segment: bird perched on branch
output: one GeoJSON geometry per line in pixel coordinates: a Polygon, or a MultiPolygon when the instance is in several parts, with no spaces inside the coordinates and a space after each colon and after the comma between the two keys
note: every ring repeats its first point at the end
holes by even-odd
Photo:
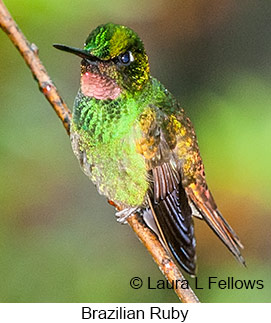
{"type": "Polygon", "coordinates": [[[196,243],[194,234],[193,215],[204,220],[239,261],[244,265],[244,260],[240,252],[242,245],[238,237],[220,213],[205,180],[204,167],[200,155],[196,136],[191,122],[173,95],[156,79],[150,75],[148,58],[141,40],[134,31],[124,26],[110,23],[98,26],[88,37],[82,49],[55,44],[56,48],[72,53],[82,58],[80,87],[75,100],[71,128],[71,140],[73,150],[84,172],[95,184],[100,194],[105,195],[118,211],[116,214],[120,222],[124,222],[133,212],[140,212],[148,225],[158,234],[160,240],[178,264],[191,275],[196,274],[196,243]]]}

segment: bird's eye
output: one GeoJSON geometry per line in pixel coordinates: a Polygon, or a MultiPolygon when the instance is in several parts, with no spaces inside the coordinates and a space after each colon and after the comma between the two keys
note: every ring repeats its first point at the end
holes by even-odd
{"type": "Polygon", "coordinates": [[[129,65],[133,60],[134,62],[134,58],[131,52],[132,51],[127,51],[127,52],[119,56],[119,60],[121,64],[125,65],[129,65]]]}

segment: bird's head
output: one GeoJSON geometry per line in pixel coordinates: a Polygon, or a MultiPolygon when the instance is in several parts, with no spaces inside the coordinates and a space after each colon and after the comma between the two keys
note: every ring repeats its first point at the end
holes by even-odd
{"type": "Polygon", "coordinates": [[[56,44],[54,47],[77,55],[82,58],[81,65],[81,90],[84,95],[98,99],[116,99],[120,94],[134,93],[141,90],[147,82],[149,78],[149,67],[148,58],[145,52],[144,46],[141,40],[133,30],[124,26],[111,23],[101,25],[91,32],[86,41],[83,49],[80,49],[56,44]]]}

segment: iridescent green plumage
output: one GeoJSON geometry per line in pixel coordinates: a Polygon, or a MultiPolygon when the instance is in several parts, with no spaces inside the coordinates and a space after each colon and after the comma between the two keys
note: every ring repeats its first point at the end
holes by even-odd
{"type": "Polygon", "coordinates": [[[144,47],[142,42],[135,32],[125,26],[108,23],[109,24],[99,26],[94,30],[90,34],[87,39],[85,44],[84,49],[88,51],[92,54],[100,59],[104,60],[108,60],[113,58],[124,52],[133,48],[139,51],[144,52],[144,47]]]}
{"type": "Polygon", "coordinates": [[[76,49],[61,45],[56,45],[57,48],[74,53],[83,58],[81,65],[81,85],[75,101],[71,129],[72,146],[84,172],[95,184],[99,192],[111,200],[119,211],[118,216],[123,220],[133,212],[140,212],[145,220],[158,235],[178,264],[191,274],[195,273],[196,266],[195,243],[192,215],[203,218],[241,263],[245,263],[239,250],[242,246],[237,236],[220,214],[205,181],[204,170],[193,126],[172,94],[168,92],[160,82],[150,76],[148,59],[142,42],[135,32],[124,26],[112,24],[98,26],[89,36],[83,50],[76,49]]]}

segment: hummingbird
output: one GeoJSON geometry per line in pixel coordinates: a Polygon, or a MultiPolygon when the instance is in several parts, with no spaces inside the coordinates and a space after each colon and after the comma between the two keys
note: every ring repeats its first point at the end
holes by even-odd
{"type": "Polygon", "coordinates": [[[243,247],[238,237],[219,211],[205,180],[204,166],[200,154],[197,139],[192,123],[177,100],[158,80],[151,76],[148,58],[142,41],[132,29],[118,24],[108,23],[99,26],[89,34],[82,49],[58,44],[54,44],[55,48],[77,55],[81,58],[81,72],[80,87],[74,102],[70,133],[71,145],[83,171],[95,185],[99,193],[107,197],[109,203],[115,206],[118,221],[125,223],[128,217],[135,213],[139,213],[147,224],[158,236],[160,240],[177,265],[191,275],[196,275],[196,244],[193,217],[204,220],[242,265],[246,265],[240,251],[243,247]]]}

